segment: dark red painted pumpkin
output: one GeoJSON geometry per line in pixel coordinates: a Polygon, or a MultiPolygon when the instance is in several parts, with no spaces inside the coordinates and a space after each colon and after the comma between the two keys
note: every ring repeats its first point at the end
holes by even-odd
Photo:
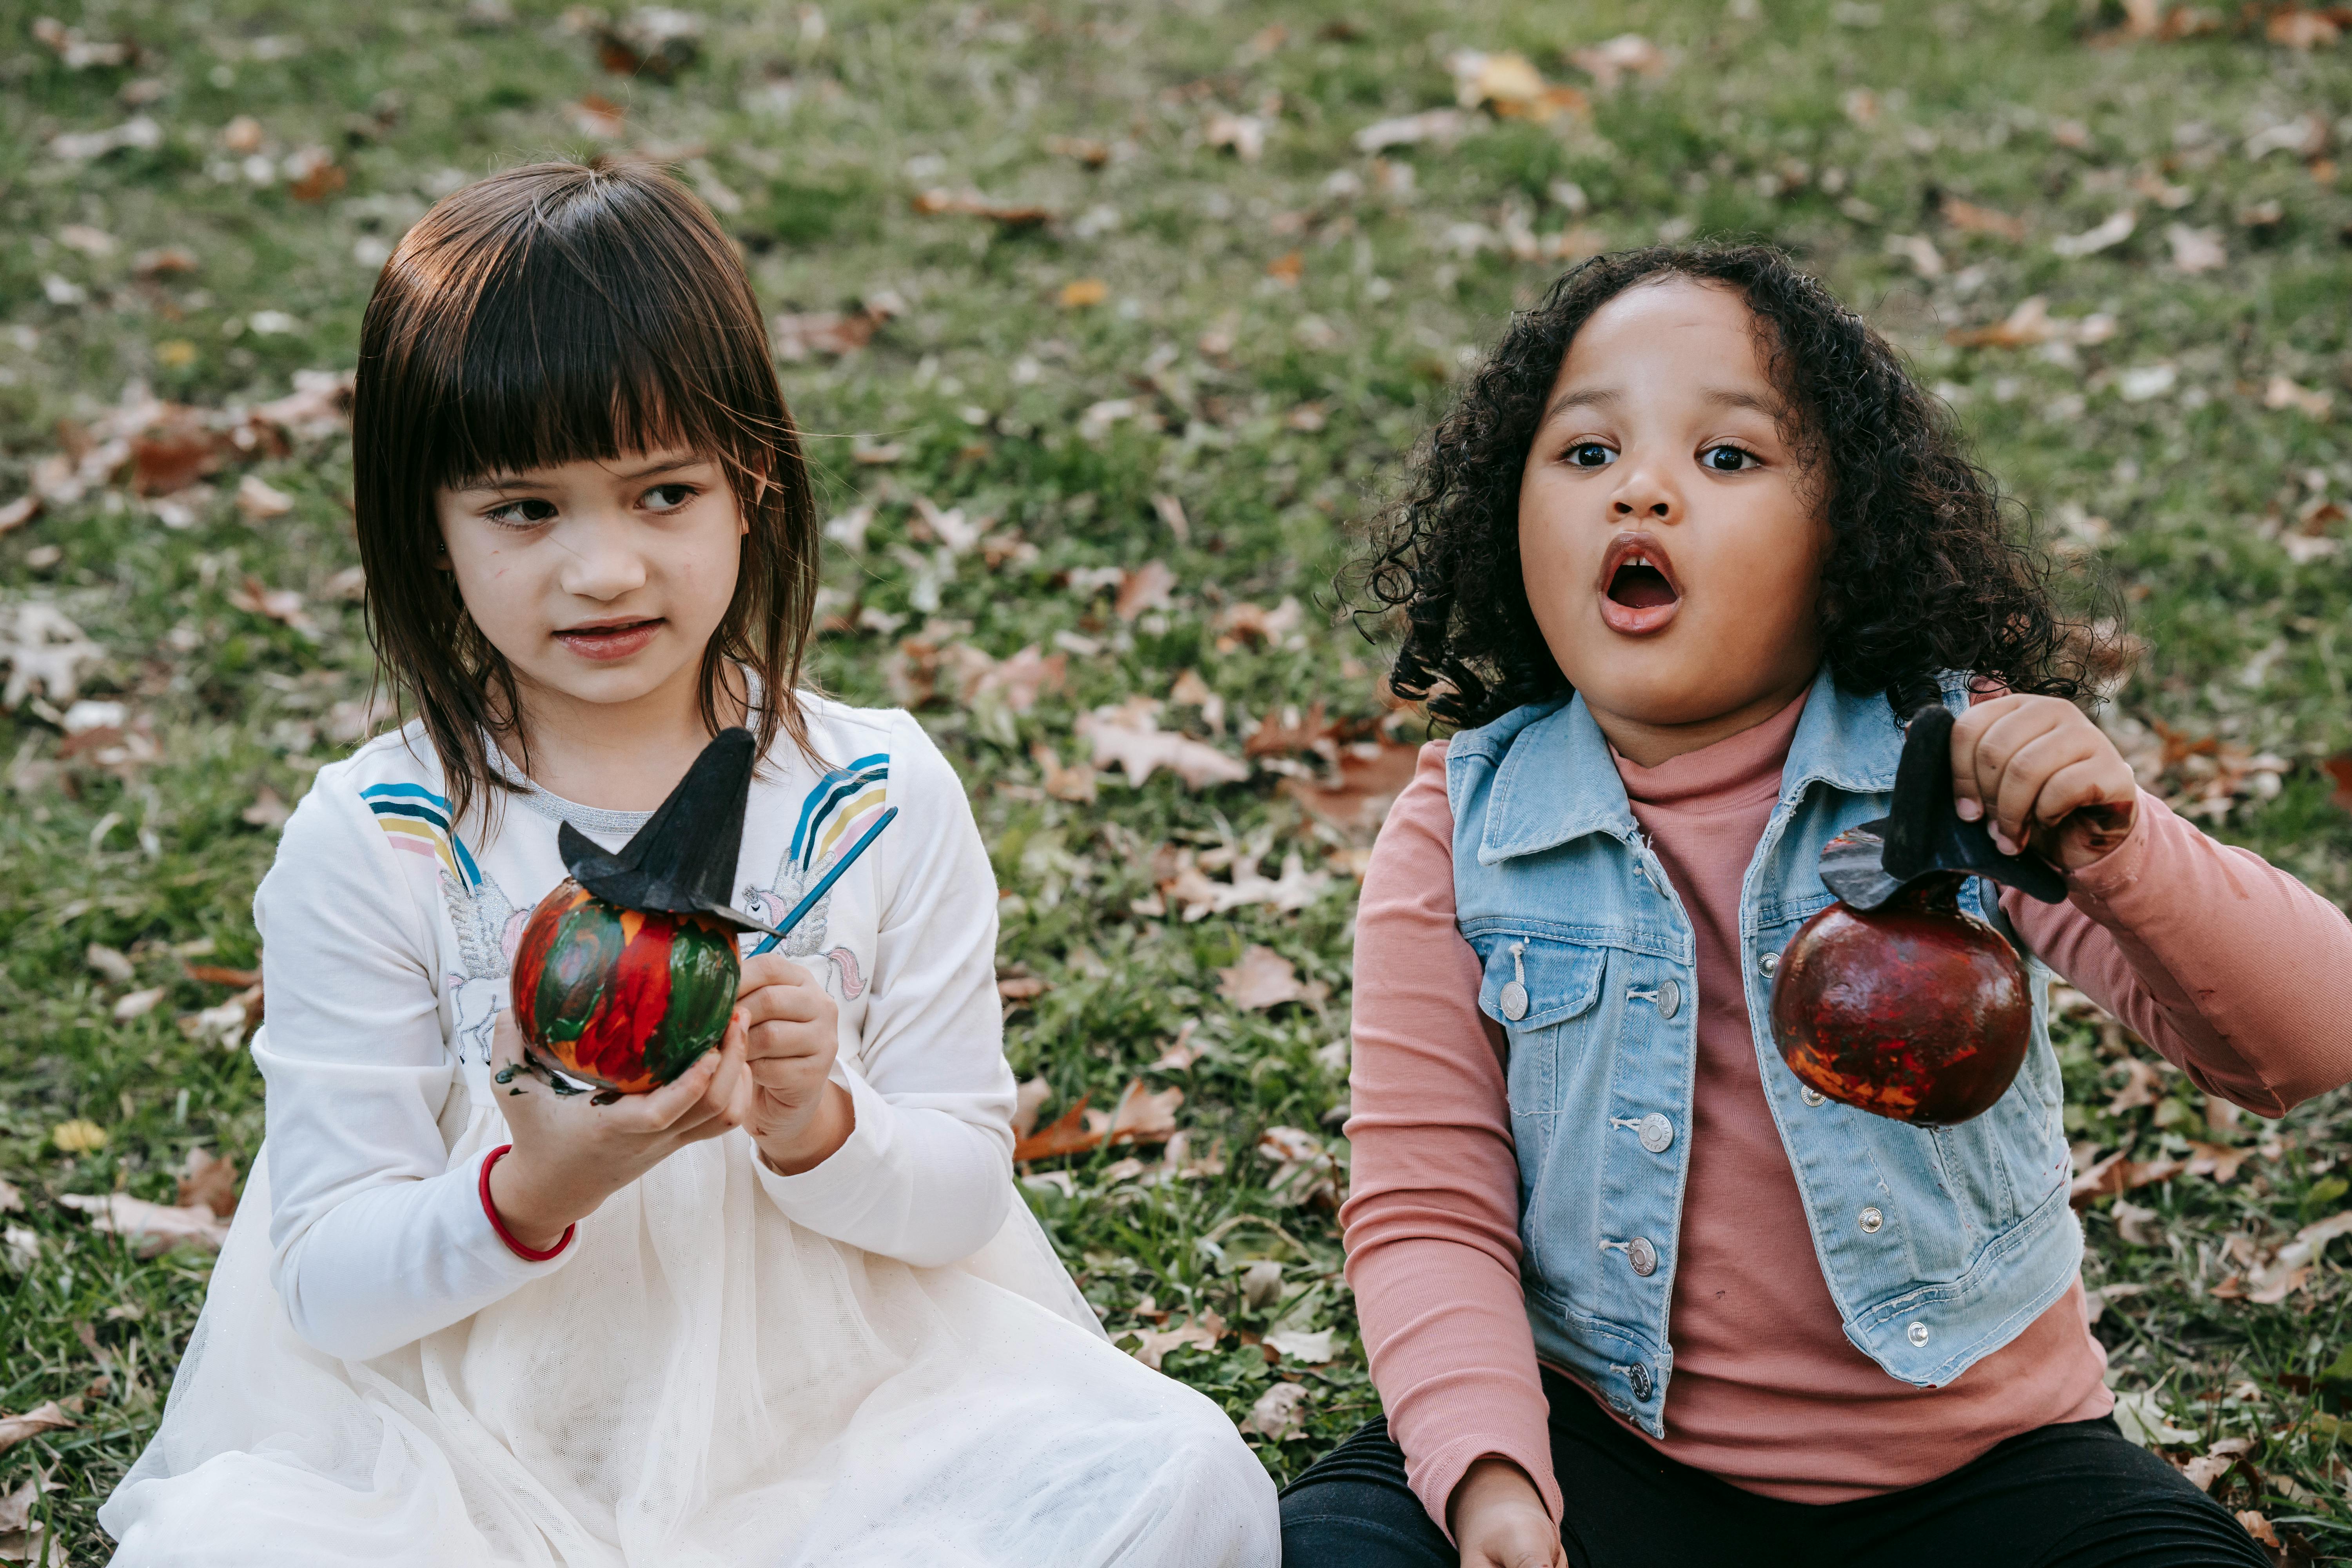
{"type": "Polygon", "coordinates": [[[513,1007],[518,1026],[534,1051],[564,1074],[623,1093],[641,1093],[674,1079],[722,1037],[739,989],[740,962],[732,926],[708,913],[644,912],[614,905],[567,878],[538,904],[521,933],[513,965],[513,1007]]]}
{"type": "Polygon", "coordinates": [[[1912,883],[1868,912],[1833,902],[1809,921],[1788,944],[1775,971],[1771,1016],[1776,1044],[1792,1072],[1821,1094],[1898,1121],[1928,1127],[1962,1122],[1991,1108],[2013,1081],[2031,1041],[2032,1005],[2021,966],[2012,948],[1991,926],[1959,909],[1958,876],[1931,876],[1912,883]]]}

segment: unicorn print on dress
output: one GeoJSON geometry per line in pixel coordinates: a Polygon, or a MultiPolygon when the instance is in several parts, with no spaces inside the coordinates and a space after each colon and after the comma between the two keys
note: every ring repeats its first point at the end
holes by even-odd
{"type": "MultiPolygon", "coordinates": [[[[780,921],[845,853],[887,806],[888,753],[877,753],[857,759],[822,776],[804,799],[794,833],[771,888],[745,887],[738,900],[742,909],[771,923],[780,921]]],[[[778,951],[796,962],[823,958],[824,965],[810,964],[828,989],[845,1001],[861,995],[866,981],[850,947],[825,947],[832,891],[827,891],[780,944],[772,936],[761,939],[751,954],[778,951]]]]}
{"type": "Polygon", "coordinates": [[[361,792],[394,848],[435,861],[437,884],[457,936],[461,972],[444,975],[444,988],[450,999],[453,1039],[459,1058],[488,1063],[497,1013],[506,1005],[510,962],[529,911],[516,909],[493,879],[486,877],[450,825],[448,801],[419,784],[399,784],[374,785],[361,792]]]}

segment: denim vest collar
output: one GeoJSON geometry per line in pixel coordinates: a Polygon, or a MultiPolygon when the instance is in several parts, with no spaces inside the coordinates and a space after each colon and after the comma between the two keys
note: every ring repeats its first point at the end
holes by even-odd
{"type": "MultiPolygon", "coordinates": [[[[1496,773],[1477,855],[1480,865],[1491,865],[1559,847],[1591,833],[1602,833],[1630,843],[1642,836],[1607,742],[1580,692],[1564,703],[1549,704],[1516,732],[1496,773]]],[[[1824,665],[1812,680],[1783,770],[1780,798],[1793,802],[1809,784],[1822,782],[1856,795],[1891,791],[1903,743],[1903,731],[1883,696],[1858,696],[1840,689],[1824,665]]]]}

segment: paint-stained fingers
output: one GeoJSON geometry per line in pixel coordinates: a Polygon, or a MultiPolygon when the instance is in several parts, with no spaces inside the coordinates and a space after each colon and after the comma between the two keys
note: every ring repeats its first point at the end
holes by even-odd
{"type": "Polygon", "coordinates": [[[2014,697],[2004,697],[1974,706],[1956,719],[1948,745],[1956,803],[1964,819],[1973,820],[1982,816],[1981,804],[1988,791],[1980,777],[1980,752],[1986,732],[2017,703],[2014,697]]]}
{"type": "Polygon", "coordinates": [[[2000,831],[2013,842],[2021,841],[2034,820],[2035,805],[2049,780],[2063,770],[2087,759],[2088,750],[2082,736],[2063,728],[2052,728],[2025,739],[2008,754],[1988,805],[2000,831]]]}
{"type": "Polygon", "coordinates": [[[746,1026],[740,1007],[732,1013],[719,1048],[707,1052],[672,1082],[625,1102],[632,1113],[629,1120],[639,1123],[646,1131],[680,1131],[698,1124],[704,1117],[703,1108],[712,1084],[725,1066],[730,1050],[740,1068],[746,1026]]]}

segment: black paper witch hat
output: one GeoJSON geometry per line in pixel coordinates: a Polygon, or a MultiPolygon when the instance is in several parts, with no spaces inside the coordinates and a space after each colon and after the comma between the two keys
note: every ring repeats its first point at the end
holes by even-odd
{"type": "Polygon", "coordinates": [[[655,813],[618,852],[607,852],[567,822],[559,826],[558,849],[569,872],[587,891],[612,904],[635,910],[709,914],[740,928],[778,934],[772,926],[730,904],[757,748],[750,731],[738,727],[723,731],[708,744],[655,813]]]}
{"type": "Polygon", "coordinates": [[[2038,857],[2005,854],[1994,844],[1986,820],[1964,821],[1957,814],[1948,753],[1954,716],[1938,701],[1923,705],[1912,717],[1900,759],[1889,816],[1846,830],[1829,842],[1821,856],[1820,877],[1840,901],[1857,910],[1875,910],[1912,882],[1934,874],[1978,875],[2015,887],[2042,902],[2056,903],[2067,897],[2063,877],[2038,857]]]}

